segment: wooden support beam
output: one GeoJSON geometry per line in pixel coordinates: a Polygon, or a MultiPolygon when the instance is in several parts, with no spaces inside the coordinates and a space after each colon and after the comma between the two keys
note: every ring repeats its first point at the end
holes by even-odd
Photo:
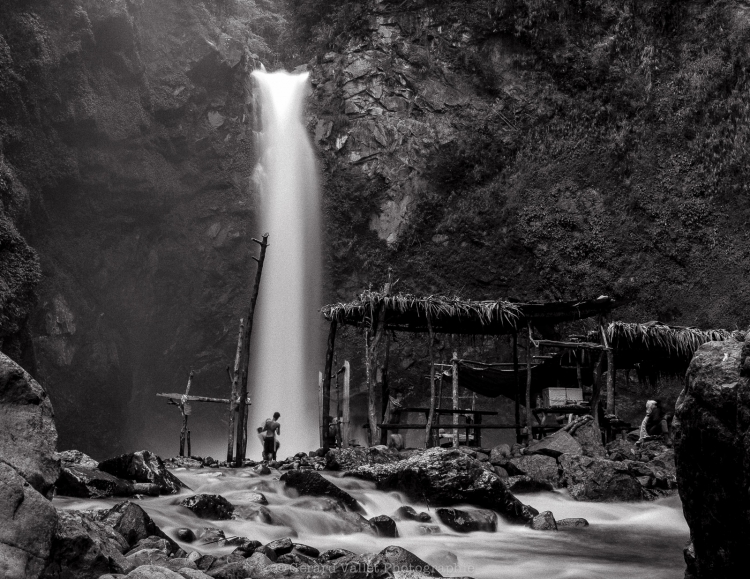
{"type": "Polygon", "coordinates": [[[240,365],[240,377],[238,417],[235,463],[237,467],[242,467],[246,455],[247,439],[247,402],[250,341],[252,331],[255,309],[258,297],[264,261],[268,245],[268,233],[262,235],[262,241],[252,238],[260,247],[260,253],[258,258],[252,257],[257,263],[256,273],[242,339],[242,353],[240,365]]]}
{"type": "Polygon", "coordinates": [[[516,442],[520,444],[522,441],[521,434],[520,402],[521,398],[522,388],[520,374],[518,351],[518,335],[515,331],[512,336],[513,354],[513,368],[516,384],[516,393],[514,407],[514,415],[516,427],[516,442]]]}
{"type": "Polygon", "coordinates": [[[602,350],[594,368],[591,403],[591,414],[593,418],[594,425],[599,429],[599,409],[601,392],[600,391],[600,382],[605,354],[602,350]]]}
{"type": "Polygon", "coordinates": [[[341,426],[342,446],[347,449],[349,445],[350,433],[350,363],[345,360],[344,365],[343,392],[342,409],[342,422],[341,426]]]}
{"type": "Polygon", "coordinates": [[[537,347],[552,347],[577,350],[603,350],[609,347],[605,345],[587,342],[572,342],[549,340],[541,339],[534,342],[537,347]]]}
{"type": "MultiPolygon", "coordinates": [[[[162,397],[177,401],[179,406],[180,401],[184,399],[191,402],[199,402],[218,403],[229,404],[231,400],[227,399],[210,397],[200,396],[187,396],[176,393],[157,393],[156,397],[162,397]]],[[[249,397],[246,402],[248,405],[250,402],[249,397]]]]}
{"type": "Polygon", "coordinates": [[[452,445],[454,448],[458,448],[459,444],[458,426],[459,416],[457,412],[459,408],[459,401],[458,397],[459,389],[458,354],[458,353],[454,350],[452,361],[452,409],[454,412],[452,421],[454,426],[453,431],[453,438],[452,445]]]}
{"type": "MultiPolygon", "coordinates": [[[[383,362],[381,370],[381,417],[384,417],[387,410],[389,391],[389,374],[390,342],[390,337],[383,324],[383,331],[385,335],[384,350],[383,362]]],[[[380,434],[380,444],[387,445],[387,433],[383,430],[380,434]]]]}
{"type": "Polygon", "coordinates": [[[425,432],[425,448],[429,448],[430,446],[435,413],[435,396],[436,396],[434,375],[435,373],[435,365],[433,347],[434,335],[430,315],[428,311],[427,318],[429,341],[428,348],[430,364],[430,399],[429,410],[425,432]]]}
{"type": "Polygon", "coordinates": [[[330,325],[327,346],[324,373],[323,371],[322,394],[322,408],[321,443],[323,448],[328,448],[330,420],[331,382],[331,378],[333,366],[333,361],[335,349],[335,342],[337,327],[337,322],[334,318],[330,325]]]}
{"type": "Polygon", "coordinates": [[[532,336],[531,323],[527,322],[527,334],[528,332],[526,351],[526,381],[525,402],[526,416],[527,444],[530,444],[533,438],[532,433],[532,420],[531,398],[532,376],[532,369],[531,365],[532,361],[532,345],[533,341],[532,336]]]}
{"type": "Polygon", "coordinates": [[[606,349],[607,365],[607,391],[606,410],[608,414],[615,414],[615,376],[614,353],[609,346],[607,335],[604,326],[602,317],[599,319],[602,344],[606,349]]]}
{"type": "Polygon", "coordinates": [[[184,456],[185,447],[187,436],[187,427],[189,412],[187,405],[188,404],[187,399],[191,386],[194,373],[191,369],[184,397],[181,397],[180,408],[182,415],[182,426],[180,435],[179,456],[184,456]]]}
{"type": "Polygon", "coordinates": [[[239,385],[240,363],[242,355],[242,342],[244,331],[244,319],[241,318],[239,324],[239,331],[234,366],[231,375],[231,387],[229,407],[229,425],[228,434],[227,463],[231,464],[233,460],[235,437],[235,430],[236,426],[235,421],[237,410],[237,402],[239,385]]]}

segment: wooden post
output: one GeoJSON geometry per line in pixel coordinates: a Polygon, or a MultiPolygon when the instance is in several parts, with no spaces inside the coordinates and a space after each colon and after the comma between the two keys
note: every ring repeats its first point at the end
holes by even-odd
{"type": "Polygon", "coordinates": [[[599,415],[598,411],[600,403],[600,380],[602,371],[605,352],[601,351],[593,373],[592,397],[591,400],[591,413],[593,417],[593,422],[596,428],[599,429],[599,415]]]}
{"type": "Polygon", "coordinates": [[[323,373],[322,396],[322,410],[321,443],[323,448],[328,448],[329,431],[330,421],[330,413],[331,379],[335,346],[335,340],[337,328],[337,322],[335,319],[331,321],[328,338],[324,372],[323,373]]]}
{"type": "Polygon", "coordinates": [[[458,358],[458,354],[455,350],[453,353],[452,366],[452,407],[454,412],[452,421],[454,426],[453,431],[453,440],[452,445],[454,449],[459,447],[458,422],[459,417],[456,412],[459,406],[459,401],[458,397],[459,387],[458,358]]]}
{"type": "Polygon", "coordinates": [[[532,369],[531,364],[532,356],[531,352],[532,344],[532,338],[531,323],[527,322],[528,336],[526,352],[526,362],[527,374],[525,400],[526,410],[526,426],[528,433],[527,440],[527,444],[530,444],[533,439],[533,426],[532,421],[531,398],[532,376],[532,369]]]}
{"type": "Polygon", "coordinates": [[[434,376],[435,372],[433,346],[434,335],[429,312],[427,312],[427,319],[429,338],[429,343],[428,347],[430,363],[430,399],[429,410],[426,427],[425,438],[425,448],[429,448],[431,439],[432,429],[435,413],[435,400],[436,394],[434,376]]]}
{"type": "Polygon", "coordinates": [[[613,351],[608,342],[606,332],[601,317],[599,321],[602,344],[606,349],[607,365],[607,394],[606,409],[608,414],[615,414],[615,377],[614,356],[613,351]]]}
{"type": "MultiPolygon", "coordinates": [[[[381,373],[381,409],[380,416],[384,418],[388,406],[389,384],[389,377],[388,370],[389,362],[390,340],[389,335],[384,326],[382,330],[385,335],[384,352],[383,363],[381,373]]],[[[380,443],[386,445],[387,441],[388,430],[382,430],[380,434],[380,443]]]]}
{"type": "Polygon", "coordinates": [[[323,372],[319,372],[319,394],[318,398],[319,410],[319,424],[320,446],[321,448],[324,447],[326,441],[325,438],[325,431],[323,426],[325,422],[324,417],[323,392],[324,388],[323,383],[324,381],[323,376],[323,372]]]}
{"type": "Polygon", "coordinates": [[[237,406],[239,373],[240,367],[240,362],[242,354],[242,342],[244,326],[244,321],[241,317],[239,325],[239,332],[235,360],[232,375],[231,389],[229,407],[229,429],[228,436],[227,459],[228,464],[232,463],[234,450],[237,406]]]}
{"type": "Polygon", "coordinates": [[[372,328],[365,328],[365,359],[366,381],[368,400],[368,424],[369,428],[368,435],[368,445],[373,446],[376,439],[375,432],[377,429],[375,411],[375,391],[373,371],[373,363],[374,349],[372,345],[373,340],[372,335],[372,328]]]}
{"type": "Polygon", "coordinates": [[[260,245],[260,254],[258,258],[252,257],[258,263],[247,316],[242,339],[242,353],[240,365],[240,371],[241,375],[239,392],[240,394],[238,410],[238,428],[235,466],[241,467],[245,458],[247,441],[247,403],[250,341],[254,316],[254,312],[258,297],[263,265],[268,244],[268,233],[262,235],[262,241],[253,238],[254,242],[260,245]]]}
{"type": "Polygon", "coordinates": [[[342,446],[347,449],[349,445],[350,430],[349,426],[350,414],[350,363],[345,360],[344,365],[343,403],[342,414],[342,446]]]}
{"type": "Polygon", "coordinates": [[[576,367],[576,371],[577,383],[578,387],[582,389],[583,385],[582,380],[582,375],[580,359],[578,350],[573,350],[573,354],[575,359],[576,367]]]}
{"type": "Polygon", "coordinates": [[[522,392],[518,354],[518,336],[517,332],[514,332],[512,337],[513,353],[513,368],[516,381],[515,412],[516,439],[517,443],[521,444],[521,434],[520,403],[522,392]]]}
{"type": "Polygon", "coordinates": [[[187,456],[190,457],[192,456],[191,447],[191,441],[190,430],[188,430],[187,433],[187,456]]]}
{"type": "Polygon", "coordinates": [[[182,415],[182,426],[180,436],[179,456],[184,456],[187,434],[187,427],[189,411],[186,414],[186,407],[188,404],[187,398],[190,390],[194,373],[191,369],[185,393],[180,402],[180,408],[182,415]]]}

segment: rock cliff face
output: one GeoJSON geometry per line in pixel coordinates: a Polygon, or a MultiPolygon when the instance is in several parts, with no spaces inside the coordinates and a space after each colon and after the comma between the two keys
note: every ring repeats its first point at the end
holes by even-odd
{"type": "Polygon", "coordinates": [[[278,19],[265,3],[231,2],[37,0],[30,2],[3,2],[0,11],[0,235],[3,281],[0,291],[2,348],[34,370],[57,404],[62,448],[78,447],[102,458],[151,439],[155,391],[181,389],[192,366],[197,372],[196,386],[209,395],[226,391],[224,367],[231,356],[246,281],[250,274],[248,243],[256,205],[250,178],[254,161],[250,100],[246,80],[259,56],[270,52],[259,34],[272,38],[278,19]],[[39,275],[43,271],[35,308],[30,308],[32,288],[39,275]]]}
{"type": "MultiPolygon", "coordinates": [[[[471,296],[555,299],[611,293],[631,299],[621,318],[731,327],[748,323],[747,248],[739,232],[750,217],[746,202],[750,121],[747,108],[750,18],[744,2],[566,2],[519,0],[364,0],[360,1],[282,0],[112,0],[6,0],[0,9],[0,347],[47,385],[57,409],[62,448],[76,447],[99,458],[145,446],[173,455],[175,446],[153,447],[163,432],[177,429],[178,414],[154,403],[156,391],[180,391],[191,367],[196,371],[194,390],[207,395],[226,395],[226,374],[251,272],[249,237],[254,234],[257,202],[251,177],[255,158],[252,100],[246,74],[261,61],[269,68],[307,64],[314,84],[308,125],[320,152],[324,189],[329,300],[350,299],[355,292],[384,280],[390,265],[398,290],[471,296]]],[[[426,345],[406,339],[393,344],[391,383],[417,391],[425,370],[426,345]]],[[[194,413],[194,449],[224,430],[218,406],[194,413]]],[[[442,358],[477,347],[440,341],[435,347],[442,358]]],[[[361,352],[341,339],[341,358],[361,360],[361,352]]],[[[362,382],[362,364],[353,364],[353,390],[362,382]]],[[[493,343],[475,356],[489,357],[499,345],[493,343]]]]}
{"type": "Polygon", "coordinates": [[[686,549],[687,579],[722,577],[732,578],[744,576],[747,550],[750,545],[750,505],[748,499],[748,487],[750,483],[750,342],[708,342],[699,349],[692,361],[686,379],[686,386],[678,401],[675,419],[675,444],[678,485],[685,516],[691,530],[692,545],[686,549]]]}

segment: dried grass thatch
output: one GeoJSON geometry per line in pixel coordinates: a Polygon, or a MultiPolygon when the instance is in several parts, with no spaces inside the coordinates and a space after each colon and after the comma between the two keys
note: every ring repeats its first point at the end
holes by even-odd
{"type": "Polygon", "coordinates": [[[612,322],[607,328],[607,334],[610,344],[618,354],[628,352],[634,357],[638,356],[648,358],[664,368],[668,368],[676,363],[680,367],[687,367],[696,350],[703,344],[710,341],[723,341],[732,337],[732,332],[723,329],[711,330],[701,330],[693,327],[671,326],[655,321],[646,323],[612,322]]]}
{"type": "Polygon", "coordinates": [[[431,325],[434,332],[471,335],[498,335],[512,333],[522,327],[527,322],[542,319],[553,323],[587,317],[608,311],[614,307],[614,301],[605,296],[586,301],[538,303],[520,303],[507,300],[489,300],[479,301],[443,296],[417,296],[409,294],[388,294],[368,290],[363,292],[352,302],[327,305],[321,311],[327,320],[360,327],[371,327],[376,323],[377,313],[385,310],[385,327],[396,331],[425,332],[431,325]]]}

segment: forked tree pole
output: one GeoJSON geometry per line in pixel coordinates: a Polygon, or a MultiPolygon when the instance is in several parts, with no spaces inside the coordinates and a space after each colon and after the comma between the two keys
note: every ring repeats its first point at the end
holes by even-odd
{"type": "Polygon", "coordinates": [[[236,417],[237,409],[238,388],[240,361],[242,353],[242,343],[244,327],[244,320],[240,318],[239,331],[235,360],[233,370],[231,374],[231,389],[229,407],[229,425],[227,455],[227,463],[233,462],[233,457],[235,438],[236,417]]]}
{"type": "Polygon", "coordinates": [[[262,241],[252,238],[260,247],[260,254],[258,258],[252,257],[258,263],[247,316],[242,339],[240,370],[241,375],[239,391],[240,395],[238,411],[237,437],[235,463],[236,467],[242,467],[246,453],[247,437],[247,404],[249,353],[254,314],[258,296],[263,266],[268,245],[268,232],[262,236],[262,241]]]}
{"type": "Polygon", "coordinates": [[[429,342],[428,347],[430,363],[430,373],[429,377],[430,383],[430,398],[428,418],[425,431],[425,448],[429,448],[432,438],[432,427],[434,422],[436,397],[435,382],[434,377],[435,369],[433,347],[434,335],[430,315],[428,310],[427,315],[427,320],[429,336],[429,342]]]}
{"type": "Polygon", "coordinates": [[[349,423],[350,417],[350,363],[344,360],[343,396],[342,421],[342,445],[344,448],[348,448],[350,435],[349,423]]]}
{"type": "Polygon", "coordinates": [[[321,446],[325,448],[327,447],[328,436],[330,424],[330,406],[331,384],[336,332],[337,330],[337,322],[334,318],[330,324],[327,346],[324,372],[323,374],[321,407],[321,446]]]}
{"type": "Polygon", "coordinates": [[[600,317],[599,321],[602,344],[606,349],[607,365],[607,392],[606,409],[608,414],[615,414],[615,377],[614,354],[612,349],[610,346],[603,323],[603,321],[600,317]]]}

